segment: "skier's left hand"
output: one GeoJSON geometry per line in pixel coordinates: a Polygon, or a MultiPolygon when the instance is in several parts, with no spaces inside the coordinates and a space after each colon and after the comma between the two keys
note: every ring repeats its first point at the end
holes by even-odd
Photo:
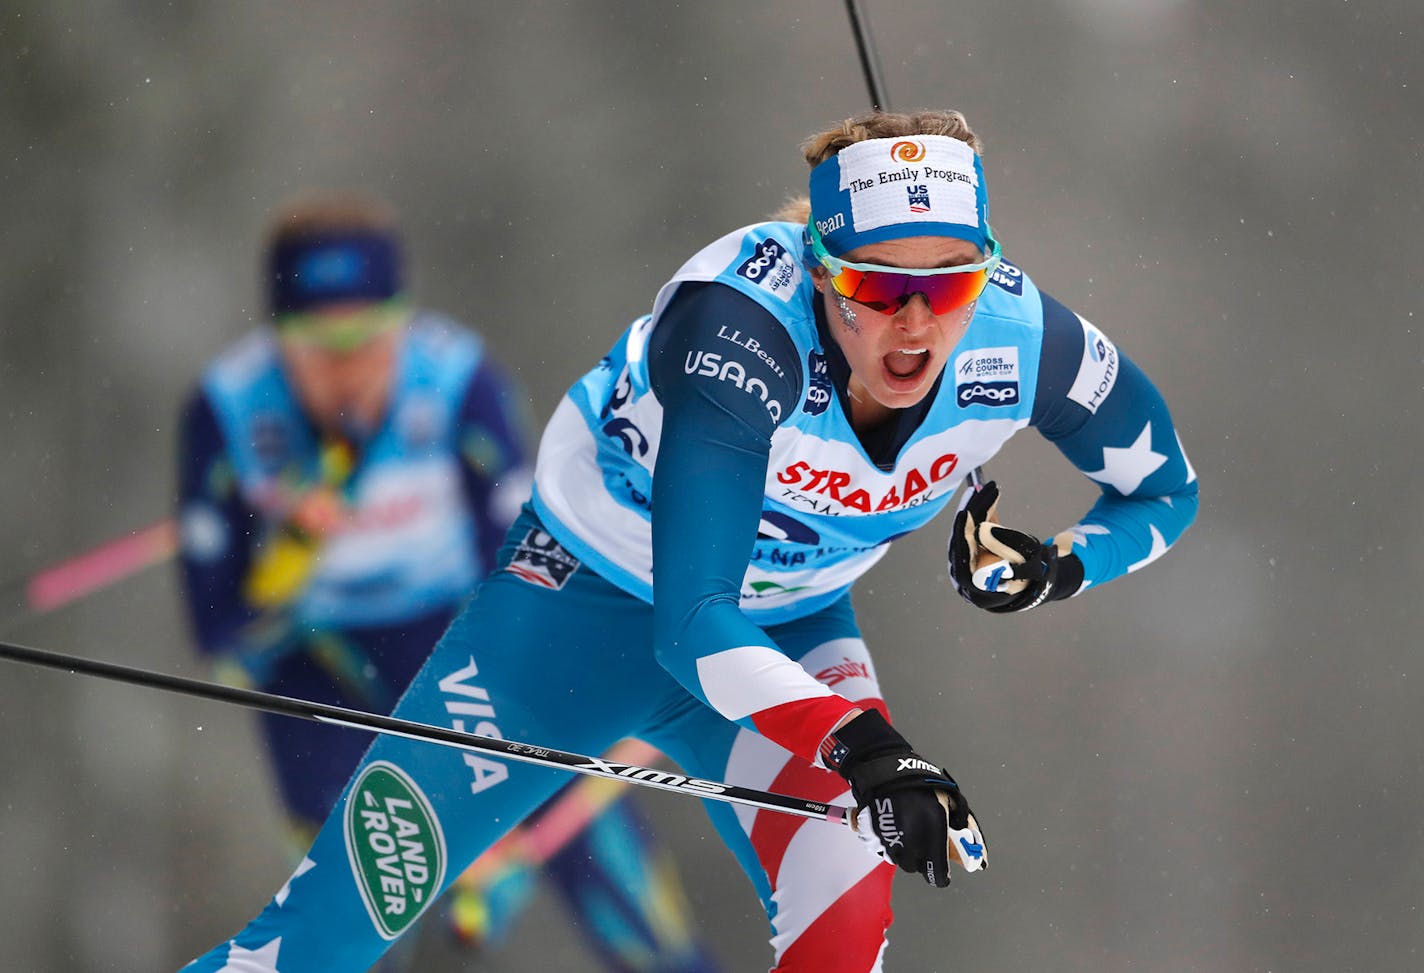
{"type": "Polygon", "coordinates": [[[1068,597],[1077,586],[1059,586],[1060,562],[1058,550],[1054,543],[1044,544],[1031,534],[1002,526],[997,519],[998,486],[993,480],[976,489],[972,487],[956,517],[949,539],[948,558],[950,578],[961,595],[972,604],[991,612],[1004,613],[1026,611],[1050,600],[1068,597]]]}

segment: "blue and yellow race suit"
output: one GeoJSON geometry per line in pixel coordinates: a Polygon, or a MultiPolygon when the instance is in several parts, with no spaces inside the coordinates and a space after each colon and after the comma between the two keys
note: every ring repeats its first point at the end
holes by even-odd
{"type": "MultiPolygon", "coordinates": [[[[267,692],[371,711],[389,712],[479,579],[491,569],[503,535],[530,491],[525,395],[488,353],[478,335],[433,312],[417,311],[402,332],[388,409],[377,429],[336,438],[313,427],[283,369],[275,334],[265,327],[247,335],[208,366],[185,410],[180,443],[180,518],[186,601],[198,646],[236,677],[267,692]],[[290,514],[312,490],[330,490],[339,515],[321,536],[295,531],[290,514]]],[[[636,808],[620,800],[550,859],[546,869],[591,942],[612,970],[706,969],[679,905],[678,889],[636,808]]],[[[304,850],[371,741],[366,733],[263,713],[262,731],[282,799],[304,850]]],[[[471,902],[462,901],[456,925],[460,933],[499,938],[507,905],[527,898],[527,880],[513,872],[469,915],[471,902]]]]}

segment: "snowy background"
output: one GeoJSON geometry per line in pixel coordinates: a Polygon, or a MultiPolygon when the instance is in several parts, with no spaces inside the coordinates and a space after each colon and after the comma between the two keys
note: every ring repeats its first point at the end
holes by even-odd
{"type": "MultiPolygon", "coordinates": [[[[965,786],[989,838],[993,867],[938,894],[907,878],[899,886],[889,968],[931,971],[1406,971],[1424,967],[1424,679],[1419,451],[1424,410],[1424,303],[1420,297],[1424,7],[1415,0],[1032,0],[1011,4],[865,0],[892,107],[960,107],[984,138],[994,220],[1009,254],[1046,289],[1104,328],[1164,390],[1203,486],[1201,520],[1165,561],[1088,597],[1009,620],[970,610],[944,582],[944,523],[903,542],[862,585],[859,607],[892,706],[917,746],[947,763],[965,786]]],[[[216,3],[9,0],[0,13],[0,581],[18,578],[167,514],[173,487],[175,411],[202,363],[259,319],[256,251],[267,212],[296,189],[353,185],[386,194],[404,214],[418,296],[476,325],[527,386],[539,421],[691,251],[729,229],[763,218],[805,183],[799,139],[868,104],[842,4],[395,0],[216,3]]],[[[250,713],[213,703],[0,662],[0,966],[9,971],[169,970],[234,932],[288,873],[250,713]]],[[[54,615],[9,620],[3,638],[203,678],[180,622],[174,573],[160,567],[54,615]]],[[[770,955],[756,898],[691,801],[657,792],[644,798],[677,850],[696,913],[729,971],[765,969],[770,955]]],[[[1052,448],[1027,433],[989,468],[1005,489],[1005,519],[1047,535],[1068,524],[1093,495],[1052,448]]],[[[508,948],[478,969],[595,969],[548,894],[508,948]]],[[[427,969],[458,968],[437,949],[427,969]]]]}

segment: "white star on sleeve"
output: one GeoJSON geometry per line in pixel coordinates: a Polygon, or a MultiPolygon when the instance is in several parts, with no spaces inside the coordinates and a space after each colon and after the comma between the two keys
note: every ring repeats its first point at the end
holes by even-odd
{"type": "Polygon", "coordinates": [[[1168,546],[1163,537],[1155,525],[1149,527],[1152,539],[1151,547],[1148,553],[1143,559],[1131,564],[1126,568],[1129,574],[1153,562],[1167,552],[1168,546]]]}
{"type": "Polygon", "coordinates": [[[1087,547],[1089,535],[1111,535],[1110,529],[1101,525],[1085,523],[1080,523],[1070,529],[1074,539],[1073,543],[1075,547],[1087,547]]]}
{"type": "Polygon", "coordinates": [[[281,937],[277,937],[266,945],[257,950],[248,950],[232,942],[226,963],[217,973],[280,973],[276,965],[281,945],[281,937]]]}
{"type": "Polygon", "coordinates": [[[1186,464],[1187,472],[1187,482],[1189,483],[1197,481],[1197,476],[1193,467],[1182,446],[1180,435],[1178,432],[1176,439],[1179,452],[1181,453],[1186,464]]]}
{"type": "Polygon", "coordinates": [[[1103,469],[1097,472],[1084,472],[1088,477],[1111,486],[1124,495],[1132,494],[1144,480],[1166,462],[1168,456],[1152,451],[1151,446],[1151,422],[1145,424],[1142,431],[1132,445],[1126,448],[1104,446],[1103,451],[1104,459],[1103,469]]]}
{"type": "Polygon", "coordinates": [[[292,881],[300,877],[312,869],[316,867],[316,863],[308,857],[304,857],[294,873],[274,896],[277,906],[283,906],[289,894],[292,881]]]}

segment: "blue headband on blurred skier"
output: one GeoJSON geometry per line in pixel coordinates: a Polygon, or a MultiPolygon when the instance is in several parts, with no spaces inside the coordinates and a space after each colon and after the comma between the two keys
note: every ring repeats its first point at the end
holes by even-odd
{"type": "Polygon", "coordinates": [[[809,176],[812,218],[828,252],[836,257],[864,245],[910,236],[946,236],[962,239],[986,250],[988,197],[980,158],[965,141],[942,135],[919,135],[896,138],[873,139],[851,144],[815,167],[809,176]]]}
{"type": "Polygon", "coordinates": [[[299,313],[326,304],[366,301],[387,301],[402,291],[400,256],[394,235],[375,230],[317,234],[280,240],[269,253],[269,279],[271,312],[277,316],[299,313]]]}

